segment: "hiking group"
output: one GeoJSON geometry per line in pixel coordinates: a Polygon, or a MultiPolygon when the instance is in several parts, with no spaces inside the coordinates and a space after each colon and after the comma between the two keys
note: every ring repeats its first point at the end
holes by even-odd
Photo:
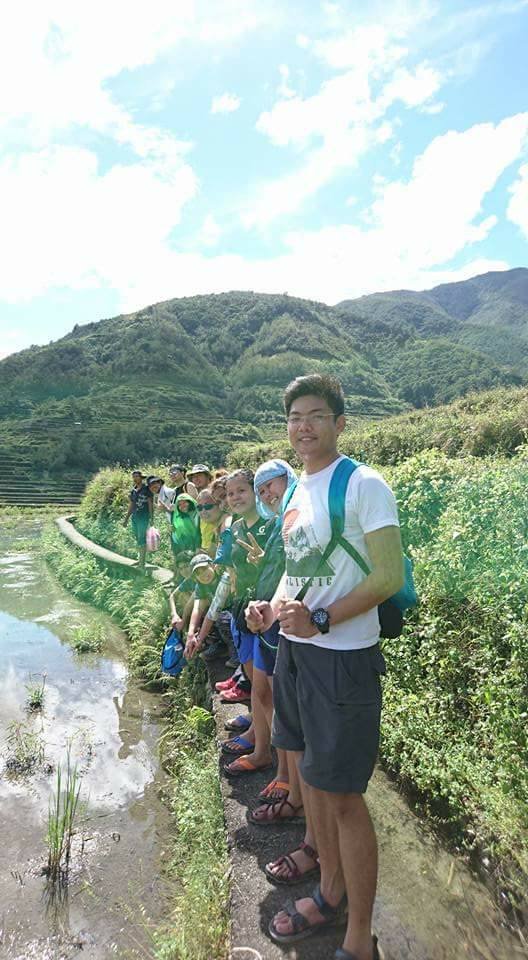
{"type": "Polygon", "coordinates": [[[299,477],[285,460],[271,459],[255,470],[212,471],[198,463],[189,473],[174,463],[169,487],[158,477],[135,475],[129,510],[143,563],[154,506],[168,516],[177,585],[170,597],[172,624],[184,638],[186,660],[200,652],[206,660],[228,653],[233,676],[215,686],[224,702],[247,703],[251,712],[234,718],[226,724],[233,736],[222,744],[227,777],[247,777],[272,765],[272,744],[277,756],[277,772],[258,797],[249,821],[260,827],[292,821],[305,823],[304,839],[295,850],[284,851],[264,868],[271,882],[289,886],[312,876],[318,880],[315,891],[269,919],[269,934],[276,942],[290,944],[331,926],[344,926],[343,940],[334,960],[373,960],[382,955],[371,927],[377,877],[377,840],[364,797],[376,761],[380,732],[381,681],[386,669],[379,642],[381,636],[396,636],[401,628],[401,594],[405,589],[406,575],[395,496],[378,472],[338,454],[337,441],[345,426],[343,389],[332,376],[312,375],[295,378],[285,390],[284,401],[289,442],[304,467],[299,477]]]}

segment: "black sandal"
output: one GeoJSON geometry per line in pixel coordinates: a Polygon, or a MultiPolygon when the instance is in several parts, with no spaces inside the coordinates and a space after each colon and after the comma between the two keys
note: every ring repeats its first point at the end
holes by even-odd
{"type": "Polygon", "coordinates": [[[290,918],[293,931],[287,934],[282,934],[278,932],[274,924],[274,919],[270,920],[269,929],[270,938],[279,943],[292,943],[311,936],[330,927],[340,925],[346,925],[347,921],[346,913],[344,908],[346,904],[346,893],[336,907],[332,906],[323,898],[319,884],[314,892],[310,895],[324,919],[320,922],[312,923],[295,908],[295,903],[283,908],[290,918]]]}
{"type": "MultiPolygon", "coordinates": [[[[356,956],[343,948],[338,948],[335,953],[334,960],[357,960],[356,956]]],[[[383,955],[380,951],[378,945],[378,938],[375,936],[372,937],[373,943],[373,960],[383,960],[383,955]]]]}

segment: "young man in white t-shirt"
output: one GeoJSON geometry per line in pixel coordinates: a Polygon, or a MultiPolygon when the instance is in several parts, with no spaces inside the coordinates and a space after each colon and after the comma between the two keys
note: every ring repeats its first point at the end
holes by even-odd
{"type": "Polygon", "coordinates": [[[281,638],[274,678],[274,745],[297,754],[305,807],[313,823],[322,879],[313,896],[297,900],[294,910],[280,912],[270,921],[270,935],[279,942],[294,942],[340,921],[348,925],[343,946],[336,954],[336,960],[376,960],[379,956],[376,939],[372,937],[371,924],[377,877],[377,848],[374,830],[363,796],[373,770],[378,750],[381,703],[380,675],[386,671],[379,645],[378,605],[403,586],[403,560],[395,496],[380,475],[365,465],[358,467],[351,476],[346,493],[344,536],[366,560],[371,573],[367,576],[341,546],[322,564],[322,555],[332,535],[327,494],[332,475],[340,459],[336,443],[345,426],[343,390],[334,377],[315,375],[297,378],[286,388],[285,399],[289,441],[304,464],[304,471],[282,518],[287,570],[271,603],[251,602],[246,613],[247,623],[255,632],[265,630],[278,618],[281,626],[281,638]],[[301,588],[313,576],[303,601],[295,599],[301,588]],[[343,908],[348,901],[348,920],[343,908]]]}

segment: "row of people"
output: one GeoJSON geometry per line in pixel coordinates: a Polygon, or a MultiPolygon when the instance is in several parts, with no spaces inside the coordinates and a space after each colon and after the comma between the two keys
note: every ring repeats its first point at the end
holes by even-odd
{"type": "MultiPolygon", "coordinates": [[[[273,458],[254,472],[243,468],[217,479],[215,489],[211,473],[195,501],[197,515],[207,513],[217,532],[207,546],[202,539],[181,552],[173,539],[179,581],[172,602],[173,622],[186,633],[185,657],[191,658],[203,650],[212,630],[225,639],[227,607],[228,633],[239,663],[233,676],[217,685],[222,699],[231,702],[250,700],[251,715],[235,717],[229,724],[234,735],[222,745],[227,777],[250,776],[272,765],[271,742],[277,753],[277,773],[260,793],[249,820],[258,826],[301,821],[305,826],[304,838],[294,850],[283,852],[264,868],[270,881],[289,885],[314,875],[320,880],[312,896],[298,899],[293,908],[281,911],[269,920],[270,937],[281,943],[293,943],[337,923],[346,926],[343,944],[334,955],[339,960],[375,960],[381,954],[371,928],[377,869],[376,839],[364,797],[377,755],[381,707],[381,676],[386,670],[379,644],[380,629],[377,608],[403,586],[403,561],[395,496],[379,473],[364,465],[350,467],[342,490],[344,526],[341,538],[334,533],[331,496],[343,459],[336,445],[345,424],[343,391],[336,378],[314,374],[295,379],[286,389],[284,400],[289,440],[304,468],[298,479],[288,462],[273,458]]],[[[174,500],[173,516],[181,511],[183,491],[174,500]]]]}

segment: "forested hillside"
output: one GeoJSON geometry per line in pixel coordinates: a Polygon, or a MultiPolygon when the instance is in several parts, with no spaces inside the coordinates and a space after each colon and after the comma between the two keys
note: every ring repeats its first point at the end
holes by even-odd
{"type": "Polygon", "coordinates": [[[419,294],[407,291],[371,295],[333,307],[284,295],[269,295],[241,292],[176,299],[148,307],[136,313],[79,326],[55,343],[22,351],[0,361],[0,454],[28,470],[59,474],[74,470],[91,471],[107,463],[173,458],[223,460],[233,445],[245,440],[253,443],[276,435],[280,428],[282,389],[295,375],[322,370],[338,374],[345,388],[347,412],[352,421],[371,420],[449,401],[473,391],[528,382],[528,269],[486,275],[419,294]]]}

